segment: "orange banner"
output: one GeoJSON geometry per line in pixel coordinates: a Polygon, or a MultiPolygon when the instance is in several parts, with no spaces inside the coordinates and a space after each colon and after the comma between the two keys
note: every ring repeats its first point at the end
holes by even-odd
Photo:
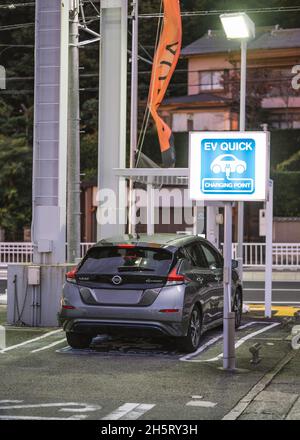
{"type": "Polygon", "coordinates": [[[180,53],[182,40],[182,27],[179,0],[163,0],[164,12],[163,27],[157,50],[154,57],[148,100],[148,106],[152,116],[156,124],[162,156],[163,165],[166,167],[174,167],[176,157],[172,132],[170,128],[161,118],[158,113],[158,109],[164,97],[174,71],[177,64],[180,53]]]}

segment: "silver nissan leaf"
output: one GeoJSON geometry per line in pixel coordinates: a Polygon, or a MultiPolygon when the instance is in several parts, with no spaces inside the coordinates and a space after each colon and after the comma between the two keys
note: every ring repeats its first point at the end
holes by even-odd
{"type": "MultiPolygon", "coordinates": [[[[89,249],[77,268],[67,273],[62,296],[59,320],[65,332],[69,345],[74,348],[88,348],[93,338],[100,334],[141,337],[161,335],[176,339],[182,352],[192,352],[197,349],[201,336],[205,331],[222,323],[223,311],[223,258],[220,252],[206,240],[197,236],[169,234],[147,236],[140,234],[102,240],[89,249]]],[[[233,260],[232,277],[232,308],[235,312],[236,328],[240,325],[242,314],[242,286],[236,271],[237,263],[233,260]]]]}

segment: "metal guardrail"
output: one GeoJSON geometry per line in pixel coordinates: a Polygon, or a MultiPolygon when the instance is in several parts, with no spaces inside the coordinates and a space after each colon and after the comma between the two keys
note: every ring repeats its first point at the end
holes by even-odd
{"type": "MultiPolygon", "coordinates": [[[[30,263],[32,260],[33,248],[33,244],[29,242],[0,242],[0,266],[4,264],[19,263],[30,263]]],[[[96,243],[89,243],[83,242],[85,243],[81,243],[81,257],[83,257],[87,251],[91,246],[96,243]]]]}
{"type": "MultiPolygon", "coordinates": [[[[287,267],[300,267],[300,243],[273,243],[272,248],[273,248],[272,255],[272,262],[273,266],[280,267],[282,266],[287,267]]],[[[243,260],[244,266],[265,266],[265,243],[243,243],[243,260]]],[[[237,254],[237,243],[233,243],[233,258],[236,258],[237,254]]]]}
{"type": "MultiPolygon", "coordinates": [[[[32,243],[20,242],[0,242],[0,267],[13,263],[30,263],[32,259],[33,248],[32,243]]],[[[273,266],[296,267],[300,267],[300,243],[273,243],[273,266]]],[[[243,243],[244,261],[244,266],[253,267],[265,265],[265,243],[243,243]]],[[[94,243],[87,243],[81,243],[81,257],[83,257],[87,251],[94,243]]],[[[232,254],[233,258],[237,258],[237,243],[233,243],[232,254]]]]}

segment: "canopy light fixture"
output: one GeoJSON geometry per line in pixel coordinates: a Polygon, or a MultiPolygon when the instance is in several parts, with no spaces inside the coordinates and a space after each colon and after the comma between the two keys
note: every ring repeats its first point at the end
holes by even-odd
{"type": "Polygon", "coordinates": [[[220,15],[220,19],[226,35],[228,39],[250,39],[255,37],[255,25],[253,21],[249,17],[246,13],[242,12],[240,13],[232,13],[224,14],[220,15]]]}

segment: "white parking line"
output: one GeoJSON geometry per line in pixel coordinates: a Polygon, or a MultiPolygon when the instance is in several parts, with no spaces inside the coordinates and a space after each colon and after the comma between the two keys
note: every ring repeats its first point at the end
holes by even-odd
{"type": "Polygon", "coordinates": [[[127,416],[124,417],[123,420],[136,420],[142,416],[143,414],[152,409],[155,405],[153,404],[141,404],[133,410],[128,413],[127,416]]]}
{"type": "MultiPolygon", "coordinates": [[[[205,350],[210,346],[214,344],[218,341],[223,338],[223,334],[221,332],[221,334],[213,338],[206,343],[200,346],[197,351],[194,352],[186,355],[180,358],[180,361],[187,361],[191,358],[195,357],[205,350]]],[[[254,322],[251,322],[239,327],[239,330],[241,330],[248,327],[258,323],[258,322],[252,321],[254,322]]],[[[263,322],[259,322],[261,324],[268,324],[264,322],[263,322]]]]}
{"type": "Polygon", "coordinates": [[[102,407],[98,405],[84,403],[68,402],[58,403],[36,404],[26,404],[10,405],[0,406],[0,410],[22,409],[35,408],[60,408],[59,411],[62,412],[91,412],[96,411],[102,409],[102,407]]]}
{"type": "Polygon", "coordinates": [[[145,413],[151,409],[156,405],[152,404],[148,404],[130,403],[125,403],[118,408],[114,411],[101,419],[102,420],[120,420],[118,419],[127,420],[135,420],[142,416],[145,413]]]}
{"type": "MultiPolygon", "coordinates": [[[[213,344],[219,340],[223,338],[223,333],[209,341],[198,349],[196,352],[187,355],[180,358],[180,361],[191,362],[210,362],[217,361],[223,357],[223,353],[222,353],[215,357],[207,360],[191,359],[191,358],[196,356],[203,351],[209,346],[213,344]]],[[[239,327],[239,331],[240,330],[255,324],[259,324],[268,325],[267,327],[254,332],[247,335],[236,342],[235,347],[236,348],[240,347],[243,343],[259,334],[269,330],[274,327],[279,325],[282,323],[272,323],[270,326],[269,323],[262,321],[263,322],[254,321],[249,323],[248,323],[243,326],[239,327]]]]}
{"type": "Polygon", "coordinates": [[[43,335],[23,342],[12,346],[7,347],[4,349],[0,351],[0,353],[4,353],[11,350],[27,345],[31,343],[48,337],[54,334],[56,334],[63,331],[60,329],[58,330],[52,331],[47,333],[43,335]]]}
{"type": "Polygon", "coordinates": [[[66,341],[66,338],[63,338],[48,345],[34,350],[30,352],[33,353],[34,353],[45,350],[52,347],[57,345],[66,341]]]}
{"type": "MultiPolygon", "coordinates": [[[[282,292],[299,292],[300,294],[300,290],[299,289],[291,288],[287,289],[283,288],[273,288],[272,291],[275,292],[277,291],[282,292]]],[[[263,288],[245,288],[243,289],[244,293],[246,291],[265,291],[265,289],[263,288]]]]}
{"type": "Polygon", "coordinates": [[[180,358],[179,360],[182,361],[189,361],[190,358],[198,355],[205,350],[210,346],[214,344],[219,340],[223,338],[223,336],[222,334],[213,338],[206,343],[200,346],[198,350],[191,354],[186,355],[180,358]]]}
{"type": "Polygon", "coordinates": [[[89,416],[85,415],[73,415],[67,418],[57,417],[46,417],[28,416],[0,416],[0,420],[82,420],[87,418],[89,416]]]}
{"type": "Polygon", "coordinates": [[[217,404],[213,402],[208,401],[196,400],[192,400],[187,403],[186,406],[199,407],[208,408],[212,408],[216,406],[217,404]]]}

